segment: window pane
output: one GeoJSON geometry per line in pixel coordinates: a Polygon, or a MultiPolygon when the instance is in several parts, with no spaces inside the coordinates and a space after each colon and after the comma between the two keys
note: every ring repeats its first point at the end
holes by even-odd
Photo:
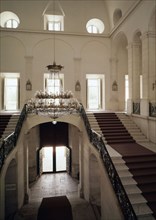
{"type": "Polygon", "coordinates": [[[140,75],[140,97],[142,100],[143,89],[142,85],[143,83],[142,79],[142,75],[140,75]]]}
{"type": "Polygon", "coordinates": [[[18,26],[18,22],[15,20],[13,20],[13,28],[17,28],[18,26]]]}
{"type": "Polygon", "coordinates": [[[86,80],[88,81],[88,87],[87,91],[88,95],[88,108],[91,109],[99,109],[101,106],[101,92],[100,83],[100,79],[90,79],[86,80]]]}
{"type": "Polygon", "coordinates": [[[56,80],[52,79],[47,79],[47,92],[50,93],[59,93],[61,90],[61,80],[59,79],[54,79],[56,80]]]}
{"type": "Polygon", "coordinates": [[[5,83],[6,86],[17,86],[17,78],[6,78],[5,83]]]}
{"type": "Polygon", "coordinates": [[[18,22],[16,20],[12,19],[11,19],[7,21],[6,20],[5,27],[10,28],[17,28],[18,26],[18,22]]]}
{"type": "Polygon", "coordinates": [[[56,147],[56,171],[65,171],[66,169],[66,147],[56,147]]]}
{"type": "Polygon", "coordinates": [[[43,162],[42,160],[43,164],[43,172],[52,172],[53,170],[53,148],[51,147],[44,147],[42,150],[42,158],[43,162]]]}
{"type": "Polygon", "coordinates": [[[49,21],[48,24],[48,30],[52,30],[59,31],[61,30],[61,22],[51,21],[49,21]]]}
{"type": "Polygon", "coordinates": [[[129,82],[128,75],[125,75],[125,110],[127,110],[127,101],[129,97],[129,82]]]}
{"type": "Polygon", "coordinates": [[[5,82],[4,95],[4,100],[5,110],[17,110],[18,104],[18,79],[16,78],[5,78],[5,82]]]}

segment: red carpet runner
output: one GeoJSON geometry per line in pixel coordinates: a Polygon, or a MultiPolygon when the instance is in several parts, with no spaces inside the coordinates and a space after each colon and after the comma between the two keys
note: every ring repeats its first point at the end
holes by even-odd
{"type": "Polygon", "coordinates": [[[56,197],[52,197],[44,198],[43,199],[40,206],[38,211],[38,215],[37,220],[73,220],[72,215],[72,211],[71,206],[67,197],[65,196],[60,196],[56,197]]]}
{"type": "Polygon", "coordinates": [[[125,161],[127,166],[129,167],[129,171],[133,174],[133,177],[137,183],[137,185],[140,189],[142,191],[142,195],[145,197],[148,202],[147,203],[153,212],[153,215],[156,219],[156,154],[153,152],[136,143],[135,141],[128,132],[120,120],[115,113],[94,113],[94,115],[108,144],[114,149],[122,155],[122,157],[125,161]]]}

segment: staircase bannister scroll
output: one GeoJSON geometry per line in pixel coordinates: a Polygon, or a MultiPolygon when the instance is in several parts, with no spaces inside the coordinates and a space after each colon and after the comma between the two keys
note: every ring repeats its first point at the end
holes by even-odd
{"type": "Polygon", "coordinates": [[[119,176],[116,170],[109,154],[104,143],[102,138],[104,138],[99,134],[98,134],[92,130],[90,125],[85,111],[83,105],[80,110],[80,113],[84,122],[89,138],[91,142],[94,146],[99,152],[102,159],[104,165],[107,171],[109,178],[111,182],[116,195],[120,204],[123,215],[126,220],[137,220],[137,218],[132,206],[126,193],[124,188],[122,184],[119,176]]]}
{"type": "Polygon", "coordinates": [[[2,141],[0,145],[0,170],[1,170],[3,165],[6,158],[9,154],[14,148],[16,145],[16,143],[18,139],[23,123],[24,120],[26,116],[26,105],[24,105],[24,106],[19,117],[17,124],[15,128],[15,131],[6,138],[2,140],[2,141]]]}

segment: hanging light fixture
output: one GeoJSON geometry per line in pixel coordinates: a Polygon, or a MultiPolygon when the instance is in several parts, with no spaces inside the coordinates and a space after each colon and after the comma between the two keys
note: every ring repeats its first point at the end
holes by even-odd
{"type": "MultiPolygon", "coordinates": [[[[60,88],[60,92],[56,91],[56,85],[55,87],[56,79],[60,79],[60,72],[64,67],[61,65],[57,65],[55,59],[55,25],[54,27],[53,38],[53,42],[54,46],[53,48],[54,56],[53,54],[54,58],[53,64],[47,65],[47,68],[50,74],[50,79],[53,79],[54,85],[54,87],[53,92],[48,92],[46,91],[44,92],[40,90],[35,93],[34,98],[31,98],[27,103],[27,112],[33,114],[41,115],[50,117],[52,119],[52,123],[55,124],[57,123],[57,118],[58,118],[64,115],[70,114],[77,113],[80,107],[80,105],[77,99],[75,98],[74,97],[72,92],[70,91],[66,91],[64,92],[62,88],[60,88]]],[[[54,13],[55,11],[55,0],[54,2],[54,13]]]]}

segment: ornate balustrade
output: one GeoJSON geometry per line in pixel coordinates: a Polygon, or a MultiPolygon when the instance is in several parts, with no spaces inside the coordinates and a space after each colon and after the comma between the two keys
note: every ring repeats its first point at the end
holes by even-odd
{"type": "Polygon", "coordinates": [[[140,102],[133,102],[133,114],[140,114],[140,102]]]}
{"type": "Polygon", "coordinates": [[[150,102],[149,105],[149,116],[152,117],[156,117],[156,103],[154,102],[150,102]]]}

